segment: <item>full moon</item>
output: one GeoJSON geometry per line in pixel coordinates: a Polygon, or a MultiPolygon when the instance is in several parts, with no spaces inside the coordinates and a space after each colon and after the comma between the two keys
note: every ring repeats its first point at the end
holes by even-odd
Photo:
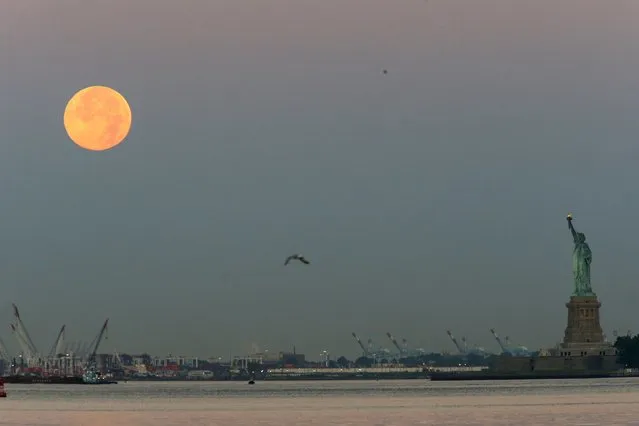
{"type": "Polygon", "coordinates": [[[74,94],[68,102],[64,112],[64,127],[70,139],[79,146],[85,149],[95,151],[104,151],[119,145],[126,137],[130,131],[132,120],[132,115],[130,107],[126,99],[118,92],[111,88],[103,86],[92,86],[83,89],[74,94]]]}

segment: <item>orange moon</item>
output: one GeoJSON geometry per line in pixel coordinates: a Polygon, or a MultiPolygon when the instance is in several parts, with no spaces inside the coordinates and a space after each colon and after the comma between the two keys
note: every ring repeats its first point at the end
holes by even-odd
{"type": "Polygon", "coordinates": [[[79,146],[85,149],[93,151],[104,151],[119,145],[126,137],[130,130],[132,122],[132,115],[130,107],[126,99],[118,92],[111,88],[103,86],[90,86],[75,93],[68,102],[64,112],[64,127],[70,139],[79,146]]]}

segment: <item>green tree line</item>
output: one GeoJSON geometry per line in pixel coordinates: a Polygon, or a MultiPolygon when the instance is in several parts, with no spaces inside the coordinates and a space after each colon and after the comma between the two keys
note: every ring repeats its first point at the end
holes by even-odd
{"type": "Polygon", "coordinates": [[[639,334],[634,336],[619,336],[616,340],[614,345],[617,350],[618,356],[618,362],[628,368],[639,368],[639,334]]]}

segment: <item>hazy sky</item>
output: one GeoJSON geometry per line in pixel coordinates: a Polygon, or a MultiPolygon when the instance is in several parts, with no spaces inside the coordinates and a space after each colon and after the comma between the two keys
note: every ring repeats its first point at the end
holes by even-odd
{"type": "MultiPolygon", "coordinates": [[[[602,302],[602,324],[607,334],[636,325],[639,278],[637,223],[639,212],[639,3],[635,0],[184,0],[22,0],[3,2],[0,11],[0,171],[2,229],[0,322],[11,321],[9,304],[15,300],[37,346],[47,353],[61,324],[67,324],[67,341],[93,339],[105,317],[111,317],[109,337],[101,351],[179,353],[204,356],[248,353],[253,342],[274,351],[293,347],[314,359],[321,350],[353,356],[359,353],[351,331],[390,347],[384,333],[388,331],[420,348],[453,350],[445,330],[496,351],[489,327],[530,348],[553,345],[563,337],[568,299],[572,290],[571,260],[572,242],[564,216],[572,211],[577,230],[585,232],[593,252],[593,287],[602,302]],[[100,153],[81,150],[68,139],[61,122],[65,104],[77,90],[92,84],[110,85],[129,99],[133,113],[133,129],[122,146],[100,153]],[[281,266],[286,255],[300,251],[313,265],[281,266]]],[[[7,327],[1,326],[0,338],[18,348],[7,327]]]]}

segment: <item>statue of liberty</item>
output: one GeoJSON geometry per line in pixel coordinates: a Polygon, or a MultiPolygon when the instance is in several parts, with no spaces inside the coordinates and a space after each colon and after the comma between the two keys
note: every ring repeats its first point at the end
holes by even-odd
{"type": "Polygon", "coordinates": [[[592,253],[590,248],[586,241],[585,233],[576,232],[572,224],[572,214],[567,216],[568,225],[574,240],[574,246],[572,260],[572,266],[574,281],[574,289],[573,296],[596,296],[592,290],[591,285],[591,280],[590,267],[592,260],[592,253]]]}

